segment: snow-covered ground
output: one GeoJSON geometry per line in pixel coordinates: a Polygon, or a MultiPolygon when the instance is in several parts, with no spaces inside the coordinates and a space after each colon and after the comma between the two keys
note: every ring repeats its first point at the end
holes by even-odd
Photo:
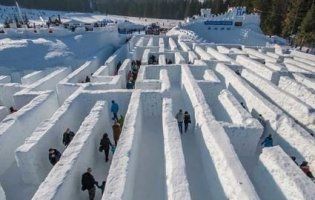
{"type": "MultiPolygon", "coordinates": [[[[315,69],[315,56],[274,45],[253,47],[240,44],[223,44],[205,43],[201,37],[189,30],[181,31],[181,35],[174,35],[174,30],[167,36],[135,35],[126,43],[126,37],[118,34],[118,27],[106,26],[90,32],[58,33],[58,28],[54,28],[54,36],[44,32],[40,35],[10,34],[0,40],[0,152],[0,200],[32,200],[88,199],[88,191],[81,191],[81,176],[90,166],[95,179],[99,184],[106,179],[104,194],[96,187],[96,199],[130,199],[134,200],[163,199],[181,200],[198,199],[229,199],[234,200],[253,199],[315,199],[315,184],[297,165],[307,160],[311,172],[315,174],[315,108],[315,69]],[[119,105],[118,115],[125,116],[121,135],[114,153],[110,152],[109,162],[105,163],[104,152],[99,152],[99,143],[105,132],[113,142],[111,103],[114,99],[119,105]],[[189,112],[191,119],[187,132],[180,133],[176,117],[180,109],[189,112]],[[142,62],[136,72],[135,89],[125,89],[135,60],[142,62]],[[48,148],[57,148],[62,155],[58,163],[52,167],[48,159],[48,148]],[[68,128],[76,133],[68,148],[62,144],[62,134],[68,128]],[[273,147],[262,147],[262,143],[269,134],[273,139],[273,147]],[[18,110],[12,113],[8,112],[11,106],[18,110]],[[291,156],[296,157],[296,163],[292,161],[291,156]],[[91,82],[85,82],[87,76],[91,82]]],[[[75,14],[71,15],[88,19],[94,14],[75,14]]],[[[125,22],[121,19],[118,25],[125,22]]]]}

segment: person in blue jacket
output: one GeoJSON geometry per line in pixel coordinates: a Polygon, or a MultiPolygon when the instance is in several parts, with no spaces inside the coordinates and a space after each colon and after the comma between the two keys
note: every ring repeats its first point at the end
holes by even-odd
{"type": "Polygon", "coordinates": [[[265,140],[260,144],[263,145],[265,146],[263,147],[272,147],[273,145],[273,140],[271,134],[269,136],[265,138],[265,140]]]}
{"type": "Polygon", "coordinates": [[[117,103],[113,100],[112,99],[111,111],[113,114],[113,118],[111,119],[116,120],[118,121],[118,117],[117,114],[119,110],[119,107],[117,103]]]}

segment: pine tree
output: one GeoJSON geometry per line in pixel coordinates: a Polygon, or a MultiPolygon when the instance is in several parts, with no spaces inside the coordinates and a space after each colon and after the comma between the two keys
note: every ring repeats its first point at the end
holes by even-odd
{"type": "Polygon", "coordinates": [[[306,14],[308,10],[311,6],[311,1],[309,0],[291,0],[290,2],[289,0],[288,6],[287,13],[285,17],[284,24],[283,22],[282,36],[287,37],[298,32],[298,28],[301,24],[302,21],[306,14]]]}
{"type": "Polygon", "coordinates": [[[313,2],[313,4],[307,13],[303,20],[301,25],[299,29],[298,40],[300,41],[300,45],[310,44],[314,44],[315,42],[315,20],[314,22],[315,16],[315,5],[313,2]]]}

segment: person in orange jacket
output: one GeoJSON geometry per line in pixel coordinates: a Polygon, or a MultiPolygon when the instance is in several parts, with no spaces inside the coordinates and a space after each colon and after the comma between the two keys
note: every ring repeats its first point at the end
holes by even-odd
{"type": "Polygon", "coordinates": [[[121,133],[121,127],[117,120],[115,120],[115,122],[113,126],[112,127],[113,131],[113,135],[115,143],[115,145],[116,147],[121,133]]]}

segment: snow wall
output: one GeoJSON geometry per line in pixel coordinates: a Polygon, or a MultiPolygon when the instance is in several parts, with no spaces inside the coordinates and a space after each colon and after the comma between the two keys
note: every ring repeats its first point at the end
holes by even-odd
{"type": "Polygon", "coordinates": [[[48,118],[57,110],[58,106],[55,100],[56,96],[52,92],[48,93],[44,93],[35,98],[28,104],[15,113],[9,116],[3,120],[0,124],[0,160],[6,160],[6,162],[2,163],[0,167],[0,174],[3,174],[7,168],[9,168],[14,161],[14,153],[17,147],[22,144],[27,137],[30,136],[33,131],[39,123],[48,118]]]}
{"type": "Polygon", "coordinates": [[[90,113],[84,120],[72,142],[64,152],[60,160],[53,168],[39,188],[32,199],[34,200],[49,199],[84,199],[84,193],[80,190],[80,186],[77,185],[81,180],[81,175],[85,172],[87,168],[92,166],[97,160],[99,156],[98,147],[100,139],[105,129],[111,126],[106,126],[110,120],[109,105],[106,101],[97,101],[90,113]]]}

